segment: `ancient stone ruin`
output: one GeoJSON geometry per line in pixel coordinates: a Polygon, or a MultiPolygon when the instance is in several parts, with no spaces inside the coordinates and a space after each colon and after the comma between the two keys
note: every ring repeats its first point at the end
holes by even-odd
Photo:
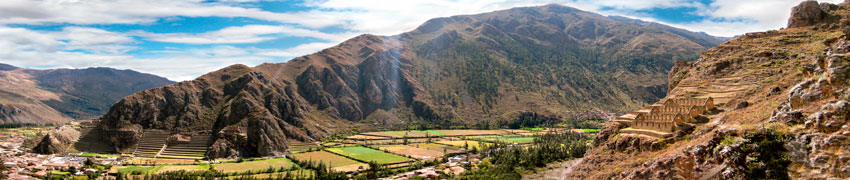
{"type": "Polygon", "coordinates": [[[627,132],[642,134],[659,137],[664,137],[677,130],[680,124],[685,123],[695,123],[697,117],[714,108],[714,101],[712,97],[706,98],[689,98],[669,99],[643,108],[637,111],[628,113],[615,118],[614,121],[632,127],[624,130],[627,132]]]}

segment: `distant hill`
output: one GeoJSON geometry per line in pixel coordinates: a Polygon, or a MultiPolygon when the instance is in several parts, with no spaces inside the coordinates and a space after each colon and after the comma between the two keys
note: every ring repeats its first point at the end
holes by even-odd
{"type": "Polygon", "coordinates": [[[499,127],[514,123],[519,119],[563,119],[575,112],[602,111],[622,111],[637,108],[664,97],[667,91],[667,73],[676,61],[693,61],[707,48],[721,43],[723,39],[652,23],[620,20],[560,5],[516,8],[475,15],[465,15],[431,19],[413,31],[393,36],[361,35],[330,48],[283,63],[268,63],[253,67],[234,65],[202,76],[197,79],[141,92],[120,100],[102,119],[105,132],[118,135],[110,140],[119,151],[126,151],[140,140],[135,138],[145,129],[163,129],[175,132],[211,132],[218,138],[206,154],[211,157],[253,156],[281,154],[287,148],[286,139],[312,142],[337,132],[360,128],[453,127],[499,127]]]}
{"type": "Polygon", "coordinates": [[[125,96],[144,90],[175,83],[164,78],[153,75],[141,73],[129,70],[119,70],[108,68],[66,69],[39,70],[20,68],[6,64],[0,64],[0,123],[30,123],[35,124],[60,123],[75,119],[86,119],[95,118],[105,114],[109,106],[125,96]]]}

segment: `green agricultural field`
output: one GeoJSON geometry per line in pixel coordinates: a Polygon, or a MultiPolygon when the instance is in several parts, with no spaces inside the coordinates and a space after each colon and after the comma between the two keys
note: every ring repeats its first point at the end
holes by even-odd
{"type": "MultiPolygon", "coordinates": [[[[256,178],[261,179],[273,179],[286,177],[287,172],[288,173],[292,173],[292,177],[304,178],[308,179],[312,177],[316,173],[312,170],[306,169],[301,169],[297,170],[291,171],[272,173],[264,173],[249,175],[245,175],[248,177],[256,178]]],[[[238,179],[236,178],[246,177],[244,176],[230,176],[229,178],[238,179]]]]}
{"type": "Polygon", "coordinates": [[[504,137],[500,140],[504,140],[509,142],[522,143],[530,143],[534,141],[535,137],[504,137]]]}
{"type": "Polygon", "coordinates": [[[160,167],[157,171],[157,173],[162,173],[172,171],[204,171],[209,170],[210,166],[208,165],[167,165],[169,166],[164,166],[160,167]]]}
{"type": "Polygon", "coordinates": [[[601,130],[597,129],[581,129],[583,132],[588,133],[597,133],[601,130]]]}
{"type": "Polygon", "coordinates": [[[310,161],[321,162],[327,164],[335,170],[343,172],[350,172],[359,170],[362,167],[368,167],[368,165],[363,163],[358,162],[354,160],[332,153],[324,151],[315,151],[313,152],[299,153],[291,155],[292,158],[301,161],[310,161]]]}
{"type": "Polygon", "coordinates": [[[382,151],[364,147],[358,146],[353,147],[331,148],[325,150],[341,155],[355,159],[366,162],[374,161],[381,164],[387,164],[400,162],[411,161],[412,159],[388,153],[382,151]]]}
{"type": "Polygon", "coordinates": [[[446,136],[446,134],[435,130],[428,130],[424,131],[427,132],[432,136],[446,136]]]}
{"type": "Polygon", "coordinates": [[[532,136],[517,136],[513,137],[497,136],[473,136],[468,138],[473,139],[485,141],[490,141],[492,142],[496,141],[510,143],[531,143],[536,138],[532,136]]]}
{"type": "Polygon", "coordinates": [[[229,173],[232,172],[245,172],[250,171],[254,172],[266,170],[269,168],[273,168],[277,169],[282,168],[290,168],[295,165],[291,160],[284,158],[278,158],[276,159],[261,160],[251,161],[246,161],[238,163],[228,163],[214,164],[213,167],[215,170],[229,173]]]}
{"type": "Polygon", "coordinates": [[[157,172],[162,166],[127,166],[125,167],[118,167],[118,168],[117,172],[121,173],[132,174],[149,174],[157,172]]]}

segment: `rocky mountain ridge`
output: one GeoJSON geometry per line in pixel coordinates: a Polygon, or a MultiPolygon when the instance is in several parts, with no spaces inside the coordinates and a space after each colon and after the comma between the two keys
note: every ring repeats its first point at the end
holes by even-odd
{"type": "Polygon", "coordinates": [[[64,69],[39,70],[22,68],[0,63],[0,123],[39,124],[53,123],[58,124],[74,119],[89,119],[98,117],[104,114],[110,105],[123,97],[139,91],[174,83],[164,78],[128,70],[119,70],[108,68],[64,69]]]}
{"type": "Polygon", "coordinates": [[[699,34],[660,25],[618,20],[560,5],[516,8],[488,13],[431,19],[411,32],[393,36],[361,35],[319,52],[293,59],[285,63],[268,63],[253,67],[234,65],[205,75],[194,80],[140,92],[118,101],[102,119],[101,127],[119,152],[128,152],[139,140],[144,129],[161,129],[176,133],[210,133],[214,141],[206,154],[211,157],[260,156],[283,154],[286,150],[288,141],[315,141],[336,133],[357,129],[424,127],[460,127],[481,128],[498,127],[525,116],[549,119],[564,119],[570,111],[616,111],[643,105],[667,94],[666,73],[676,60],[694,60],[698,53],[724,40],[699,34]]]}

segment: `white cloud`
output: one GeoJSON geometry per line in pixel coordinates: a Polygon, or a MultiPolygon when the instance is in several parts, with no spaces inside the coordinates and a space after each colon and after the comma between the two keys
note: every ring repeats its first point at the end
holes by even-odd
{"type": "Polygon", "coordinates": [[[306,11],[286,13],[278,13],[266,11],[256,8],[234,6],[232,2],[211,3],[200,0],[146,0],[142,1],[134,0],[44,0],[40,1],[26,0],[5,0],[0,2],[0,24],[44,24],[67,23],[84,25],[91,24],[129,24],[152,23],[163,17],[179,16],[192,17],[244,17],[286,23],[292,23],[314,28],[324,27],[343,24],[337,17],[325,15],[318,11],[306,11]]]}
{"type": "Polygon", "coordinates": [[[308,54],[317,52],[323,49],[336,45],[338,43],[309,43],[305,44],[302,44],[291,48],[285,49],[261,50],[257,51],[259,55],[270,56],[283,57],[287,57],[289,58],[308,54]]]}
{"type": "Polygon", "coordinates": [[[196,34],[180,33],[151,33],[143,32],[134,34],[145,37],[149,40],[153,41],[179,43],[194,44],[213,44],[236,43],[255,43],[275,39],[282,36],[310,37],[335,42],[340,42],[356,35],[355,33],[341,33],[337,34],[325,33],[319,31],[292,27],[283,25],[278,26],[264,25],[247,25],[245,26],[233,26],[214,31],[196,34]]]}
{"type": "Polygon", "coordinates": [[[266,62],[275,62],[276,58],[261,55],[254,49],[244,49],[231,46],[216,46],[208,48],[202,48],[182,49],[154,57],[136,57],[126,54],[126,51],[135,47],[127,44],[136,43],[131,37],[117,33],[94,28],[74,27],[66,27],[61,31],[35,31],[26,29],[0,26],[0,62],[23,67],[60,68],[112,67],[122,69],[132,69],[137,71],[155,74],[166,77],[172,80],[190,80],[202,74],[233,64],[239,63],[253,66],[266,62]]]}
{"type": "MultiPolygon", "coordinates": [[[[308,1],[300,4],[313,9],[290,12],[270,12],[243,3],[257,0],[226,0],[215,2],[208,2],[204,0],[28,0],[2,0],[0,4],[0,62],[27,67],[72,67],[77,68],[101,66],[136,70],[164,76],[174,80],[188,80],[210,71],[236,63],[251,65],[282,60],[315,52],[334,45],[359,33],[368,33],[382,35],[392,35],[412,30],[429,19],[464,14],[475,14],[523,6],[533,6],[556,3],[606,15],[622,15],[652,21],[656,20],[638,11],[654,8],[690,7],[698,10],[694,14],[706,16],[704,21],[670,24],[693,31],[703,31],[713,35],[729,36],[784,27],[792,7],[803,0],[717,0],[706,5],[687,0],[490,0],[486,1],[468,0],[434,0],[424,1],[380,0],[368,1],[330,0],[308,1]],[[120,33],[82,26],[96,24],[147,24],[181,17],[244,17],[281,23],[281,25],[247,25],[230,27],[203,33],[152,33],[141,30],[128,33],[120,33]],[[137,38],[153,41],[192,44],[218,44],[255,43],[288,36],[316,38],[325,41],[301,44],[290,48],[272,49],[244,48],[230,46],[142,51],[152,55],[140,56],[127,55],[128,51],[139,49],[137,38]],[[72,24],[57,31],[40,31],[3,26],[11,24],[72,24]],[[318,30],[333,26],[341,27],[345,33],[328,33],[318,30]]],[[[828,0],[828,2],[837,3],[843,0],[828,0]]]]}

